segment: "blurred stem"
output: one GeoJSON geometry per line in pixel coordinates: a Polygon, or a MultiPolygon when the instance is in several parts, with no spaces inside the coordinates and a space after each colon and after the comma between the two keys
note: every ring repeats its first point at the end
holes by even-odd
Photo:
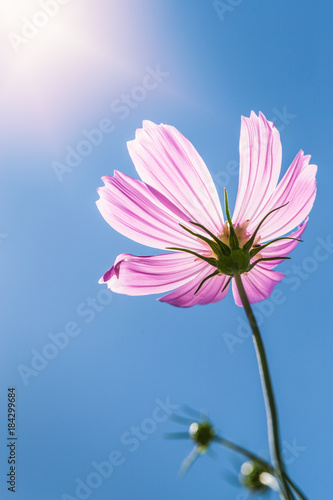
{"type": "Polygon", "coordinates": [[[291,490],[286,477],[285,467],[282,458],[279,432],[277,411],[270,374],[266,355],[260,332],[239,273],[235,273],[234,277],[236,282],[237,287],[242,303],[253,333],[253,341],[255,346],[261,382],[265,403],[269,442],[271,458],[279,479],[281,483],[280,488],[281,497],[285,500],[296,500],[291,490]]]}
{"type": "Polygon", "coordinates": [[[266,471],[275,475],[276,473],[275,469],[267,462],[261,458],[251,452],[245,448],[230,441],[226,439],[219,437],[215,437],[215,441],[222,445],[227,447],[245,456],[251,460],[253,462],[255,462],[263,466],[266,470],[266,471]]]}
{"type": "Polygon", "coordinates": [[[297,494],[301,500],[307,500],[306,496],[304,494],[299,488],[291,479],[285,471],[284,474],[284,475],[287,481],[291,486],[297,494]]]}

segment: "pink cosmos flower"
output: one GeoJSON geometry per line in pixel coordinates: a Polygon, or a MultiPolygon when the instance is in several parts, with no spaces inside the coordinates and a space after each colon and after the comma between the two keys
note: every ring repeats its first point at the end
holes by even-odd
{"type": "Polygon", "coordinates": [[[233,276],[235,272],[242,274],[242,282],[251,303],[263,300],[270,295],[274,287],[285,275],[272,269],[296,247],[303,232],[316,195],[316,166],[309,164],[310,156],[298,153],[279,183],[282,153],[279,132],[261,113],[257,116],[252,112],[250,118],[242,117],[240,141],[240,165],[238,193],[232,219],[229,214],[228,199],[225,193],[225,220],[215,185],[203,160],[190,142],[173,126],[143,121],[143,128],[136,131],[135,139],[128,143],[128,149],[141,181],[116,171],[113,177],[103,177],[105,185],[98,190],[100,197],[96,204],[105,220],[120,233],[142,244],[171,252],[158,255],[136,256],[128,254],[119,254],[114,264],[101,279],[112,291],[129,295],[141,295],[170,292],[158,300],[177,306],[186,307],[220,301],[227,294],[230,282],[236,305],[242,305],[233,276]],[[283,236],[297,227],[295,231],[287,236],[283,236]]]}

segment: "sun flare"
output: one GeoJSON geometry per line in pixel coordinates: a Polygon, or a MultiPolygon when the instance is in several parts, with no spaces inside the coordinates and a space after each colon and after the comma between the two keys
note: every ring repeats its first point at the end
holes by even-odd
{"type": "MultiPolygon", "coordinates": [[[[23,0],[0,0],[0,30],[3,34],[4,42],[0,49],[0,56],[6,67],[2,79],[2,91],[0,95],[0,108],[7,118],[4,134],[10,129],[22,140],[29,142],[43,139],[54,144],[61,142],[61,135],[66,134],[65,130],[73,116],[79,122],[84,120],[85,104],[89,97],[98,95],[96,74],[109,67],[110,51],[106,57],[97,35],[98,26],[94,21],[95,11],[91,8],[83,8],[72,0],[41,0],[35,1],[23,0]]],[[[102,76],[99,81],[107,81],[102,76]]]]}

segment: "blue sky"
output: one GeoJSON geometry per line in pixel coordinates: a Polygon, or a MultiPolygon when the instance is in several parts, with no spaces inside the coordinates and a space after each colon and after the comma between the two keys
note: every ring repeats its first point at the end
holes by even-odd
{"type": "Polygon", "coordinates": [[[302,243],[279,269],[287,275],[270,299],[255,306],[269,358],[280,415],[284,454],[290,474],[311,499],[331,499],[332,423],[333,419],[331,361],[333,348],[331,294],[333,251],[330,217],[332,206],[331,132],[332,26],[333,7],[327,2],[293,1],[269,2],[263,0],[225,1],[223,11],[217,12],[213,2],[133,0],[121,1],[72,1],[42,8],[40,2],[18,2],[14,9],[1,12],[2,53],[1,130],[0,237],[2,306],[1,310],[0,497],[11,498],[4,483],[7,470],[7,388],[15,385],[17,397],[17,500],[63,500],[84,497],[94,500],[141,498],[148,500],[200,498],[241,500],[247,498],[242,490],[224,479],[229,472],[236,474],[242,459],[218,448],[218,460],[203,456],[183,480],[176,476],[181,462],[191,449],[190,441],[167,441],[162,436],[167,432],[187,429],[166,418],[171,411],[180,412],[182,403],[207,412],[220,434],[265,455],[268,451],[264,409],[254,351],[242,309],[235,305],[230,293],[222,303],[182,310],[157,302],[155,296],[131,297],[112,294],[97,282],[119,253],[148,254],[150,250],[121,236],[108,226],[95,206],[101,175],[112,175],[114,168],[137,177],[125,145],[145,119],[174,125],[192,142],[207,163],[220,192],[227,186],[232,205],[237,191],[238,144],[241,115],[262,111],[280,129],[283,152],[283,173],[300,148],[312,156],[312,162],[318,165],[318,194],[302,243]],[[113,463],[102,476],[95,473],[104,461],[113,463]],[[156,85],[140,91],[149,74],[156,85]],[[88,479],[94,487],[74,491],[88,479]]]}

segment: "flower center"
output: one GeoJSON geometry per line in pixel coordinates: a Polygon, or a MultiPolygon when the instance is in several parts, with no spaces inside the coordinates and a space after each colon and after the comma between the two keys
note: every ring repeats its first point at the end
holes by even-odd
{"type": "MultiPolygon", "coordinates": [[[[219,234],[218,239],[228,247],[229,251],[223,252],[220,251],[216,254],[213,253],[217,261],[217,267],[222,273],[233,277],[236,272],[241,274],[249,270],[252,248],[257,246],[261,236],[256,236],[250,246],[245,244],[251,240],[251,234],[246,231],[249,224],[249,220],[247,220],[241,224],[233,225],[226,221],[223,226],[222,232],[219,234]]],[[[262,257],[258,253],[257,258],[262,257]]]]}
{"type": "Polygon", "coordinates": [[[274,212],[287,205],[287,203],[279,207],[275,208],[265,215],[252,234],[246,231],[250,220],[234,226],[232,222],[229,210],[228,199],[226,189],[225,191],[225,209],[227,217],[227,221],[223,224],[222,232],[217,236],[202,225],[196,222],[189,222],[194,226],[198,227],[209,236],[204,236],[195,232],[181,224],[179,225],[187,232],[206,243],[210,250],[210,255],[201,255],[189,249],[174,247],[170,247],[166,249],[186,252],[195,256],[211,265],[214,270],[211,274],[204,278],[194,293],[196,294],[205,282],[211,278],[218,275],[224,274],[230,277],[221,292],[229,285],[231,279],[236,275],[249,272],[259,263],[263,261],[282,260],[289,258],[282,256],[263,258],[259,252],[274,242],[287,239],[295,240],[295,238],[287,237],[277,238],[265,244],[259,244],[260,238],[258,232],[264,221],[274,212]]]}
{"type": "MultiPolygon", "coordinates": [[[[250,239],[251,235],[247,230],[250,221],[246,219],[246,221],[240,224],[234,225],[234,230],[238,240],[240,248],[243,248],[244,244],[250,239]]],[[[217,236],[221,241],[230,247],[230,225],[227,220],[223,225],[222,232],[217,236]]],[[[260,240],[260,236],[256,236],[252,246],[257,246],[260,240]]]]}

